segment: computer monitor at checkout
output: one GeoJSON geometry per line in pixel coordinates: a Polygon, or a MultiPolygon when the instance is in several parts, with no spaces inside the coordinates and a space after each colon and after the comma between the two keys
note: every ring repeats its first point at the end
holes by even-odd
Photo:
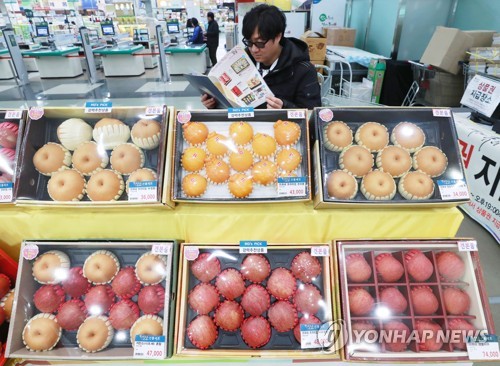
{"type": "Polygon", "coordinates": [[[111,24],[101,24],[101,27],[103,36],[114,36],[115,34],[114,26],[111,24]]]}
{"type": "Polygon", "coordinates": [[[48,37],[49,35],[49,30],[48,26],[44,25],[37,25],[36,28],[36,33],[37,37],[48,37]]]}
{"type": "Polygon", "coordinates": [[[167,25],[167,30],[169,34],[181,33],[180,32],[179,23],[170,23],[168,24],[167,25]]]}

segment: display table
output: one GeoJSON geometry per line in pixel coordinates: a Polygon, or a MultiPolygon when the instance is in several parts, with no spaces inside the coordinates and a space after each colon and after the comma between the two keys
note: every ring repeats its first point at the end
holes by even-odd
{"type": "Polygon", "coordinates": [[[9,51],[6,47],[5,49],[0,49],[0,78],[1,80],[10,79],[14,78],[14,74],[11,67],[10,62],[10,56],[9,51]]]}
{"type": "Polygon", "coordinates": [[[207,47],[205,43],[200,45],[188,45],[168,46],[165,50],[167,55],[168,69],[171,75],[176,75],[190,73],[199,73],[204,74],[207,69],[207,47]]]}
{"type": "Polygon", "coordinates": [[[105,76],[137,76],[142,75],[145,71],[143,57],[135,55],[137,54],[145,48],[141,45],[132,45],[124,47],[123,46],[117,47],[97,49],[93,50],[94,54],[102,56],[102,62],[105,76]]]}
{"type": "Polygon", "coordinates": [[[72,46],[70,47],[62,47],[55,50],[46,49],[26,50],[22,51],[23,56],[35,57],[37,65],[41,78],[52,78],[75,77],[83,74],[80,59],[77,57],[67,57],[70,56],[78,56],[79,47],[72,46]]]}
{"type": "Polygon", "coordinates": [[[214,243],[220,242],[233,243],[242,240],[266,240],[270,242],[315,243],[328,242],[335,238],[436,238],[453,237],[457,231],[463,218],[462,214],[457,208],[415,209],[347,209],[313,210],[312,203],[284,203],[282,204],[239,204],[217,205],[183,204],[172,210],[165,208],[36,208],[5,206],[0,207],[0,238],[6,245],[0,244],[8,254],[15,258],[19,256],[19,245],[23,239],[78,239],[101,238],[128,239],[179,239],[187,242],[214,243]]]}

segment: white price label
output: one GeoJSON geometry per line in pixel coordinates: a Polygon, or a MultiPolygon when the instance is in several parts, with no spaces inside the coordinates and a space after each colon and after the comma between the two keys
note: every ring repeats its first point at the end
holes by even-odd
{"type": "Polygon", "coordinates": [[[20,110],[8,110],[5,115],[5,119],[21,119],[22,117],[22,111],[20,110]]]}
{"type": "Polygon", "coordinates": [[[305,110],[287,110],[287,118],[290,119],[304,119],[306,118],[306,114],[305,110]]]}
{"type": "Polygon", "coordinates": [[[325,339],[326,332],[321,331],[322,324],[300,324],[301,344],[301,349],[308,349],[321,348],[326,343],[327,337],[325,339]]]}
{"type": "Polygon", "coordinates": [[[159,255],[170,255],[171,253],[171,246],[168,244],[162,243],[152,244],[152,254],[159,255]]]}
{"type": "Polygon", "coordinates": [[[433,109],[432,112],[434,117],[451,117],[451,111],[448,109],[433,109]]]}
{"type": "Polygon", "coordinates": [[[148,106],[146,109],[145,114],[148,115],[161,115],[163,112],[163,105],[159,105],[161,106],[148,106]]]}
{"type": "Polygon", "coordinates": [[[460,103],[469,107],[490,118],[500,102],[500,82],[495,80],[478,75],[476,75],[469,83],[461,100],[460,103]]]}
{"type": "Polygon", "coordinates": [[[267,241],[240,241],[240,245],[239,252],[241,254],[260,254],[267,253],[267,241]]]}
{"type": "Polygon", "coordinates": [[[158,181],[143,181],[141,182],[128,182],[129,187],[128,196],[128,201],[145,202],[157,202],[157,191],[158,181]]]}
{"type": "Polygon", "coordinates": [[[231,119],[237,119],[250,118],[254,117],[254,108],[252,107],[248,107],[244,108],[229,108],[228,111],[228,118],[231,119]]]}
{"type": "Polygon", "coordinates": [[[306,177],[280,177],[278,179],[277,192],[279,197],[296,197],[305,196],[307,192],[306,188],[307,184],[306,177]]]}
{"type": "Polygon", "coordinates": [[[86,102],[85,105],[85,113],[91,113],[89,114],[100,113],[111,113],[112,111],[112,102],[86,102]]]}
{"type": "Polygon", "coordinates": [[[311,254],[312,256],[323,257],[329,257],[330,255],[330,250],[329,246],[314,246],[316,247],[311,247],[311,254]]]}
{"type": "Polygon", "coordinates": [[[500,360],[500,354],[498,340],[496,335],[486,335],[481,337],[469,337],[466,344],[468,355],[470,360],[500,360]]]}
{"type": "Polygon", "coordinates": [[[452,200],[465,199],[469,199],[469,193],[468,188],[466,182],[462,178],[458,180],[439,180],[437,181],[442,200],[452,200]]]}
{"type": "Polygon", "coordinates": [[[467,241],[458,241],[458,247],[459,251],[478,251],[477,241],[475,240],[469,240],[467,241]]]}
{"type": "Polygon", "coordinates": [[[136,335],[134,351],[134,358],[149,359],[166,359],[166,349],[165,336],[136,335]]]}
{"type": "Polygon", "coordinates": [[[6,182],[4,183],[0,183],[0,202],[12,202],[13,198],[13,183],[11,182],[6,182]]]}

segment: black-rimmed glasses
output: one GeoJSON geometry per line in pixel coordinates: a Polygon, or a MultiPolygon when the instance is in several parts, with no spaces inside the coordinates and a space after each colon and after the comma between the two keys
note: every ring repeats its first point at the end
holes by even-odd
{"type": "Polygon", "coordinates": [[[263,49],[269,40],[263,41],[252,42],[252,41],[245,39],[242,40],[242,41],[244,45],[248,47],[248,48],[252,48],[254,45],[259,49],[263,49]]]}

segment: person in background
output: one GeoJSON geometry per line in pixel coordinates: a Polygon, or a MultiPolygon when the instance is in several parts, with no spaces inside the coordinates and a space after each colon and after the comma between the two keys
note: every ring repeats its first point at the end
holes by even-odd
{"type": "Polygon", "coordinates": [[[217,63],[217,59],[216,55],[219,44],[219,27],[217,22],[214,18],[214,12],[208,12],[207,14],[208,26],[206,34],[207,40],[207,45],[209,52],[210,59],[213,67],[217,63]]]}
{"type": "Polygon", "coordinates": [[[193,17],[191,20],[193,25],[194,29],[193,35],[187,41],[193,44],[202,44],[204,43],[202,30],[197,19],[193,17]]]}
{"type": "MultiPolygon", "coordinates": [[[[275,6],[261,4],[250,10],[243,19],[243,42],[247,47],[247,52],[261,74],[274,95],[267,98],[267,105],[262,105],[270,109],[301,108],[311,109],[321,105],[321,93],[316,71],[309,58],[308,47],[306,43],[295,38],[285,38],[284,34],[286,27],[286,18],[282,11],[275,6]]],[[[217,108],[217,101],[205,93],[201,100],[206,108],[217,108]]]]}

